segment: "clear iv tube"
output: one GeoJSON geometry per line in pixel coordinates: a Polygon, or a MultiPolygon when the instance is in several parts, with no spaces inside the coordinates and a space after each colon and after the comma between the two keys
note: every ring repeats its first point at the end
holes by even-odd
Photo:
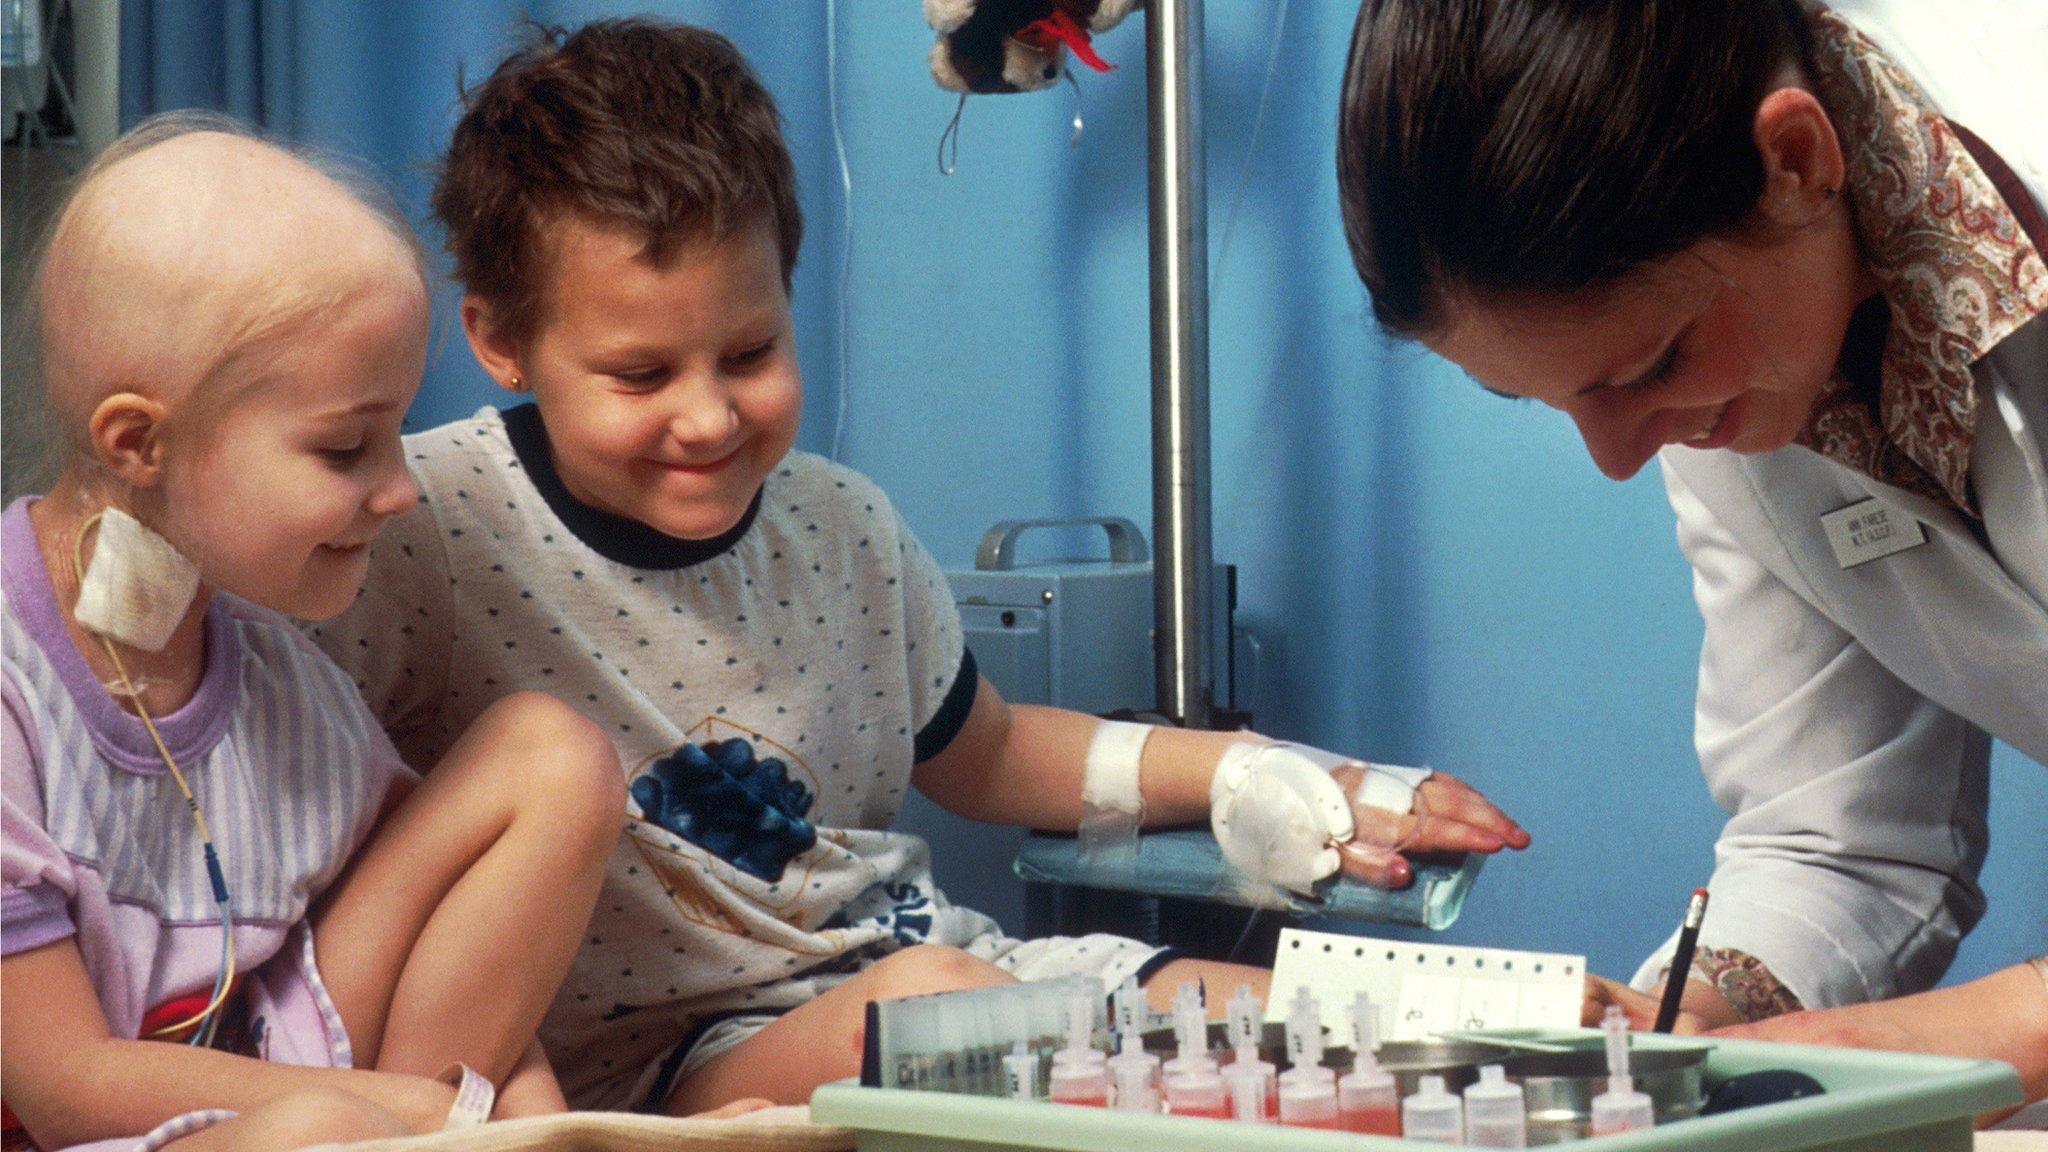
{"type": "Polygon", "coordinates": [[[842,231],[839,257],[838,316],[835,413],[830,446],[830,459],[843,463],[849,401],[850,299],[850,282],[853,228],[853,190],[841,119],[837,53],[838,26],[835,0],[826,0],[826,40],[829,119],[842,192],[842,231]]]}
{"type": "Polygon", "coordinates": [[[1236,222],[1250,183],[1251,170],[1255,162],[1285,32],[1291,0],[1280,0],[1274,19],[1270,37],[1264,77],[1261,84],[1260,94],[1238,180],[1224,218],[1216,261],[1211,265],[1212,283],[1219,282],[1230,251],[1236,222]]]}
{"type": "MultiPolygon", "coordinates": [[[[169,1035],[190,1027],[195,1029],[188,1042],[197,1045],[210,1040],[216,1028],[206,1027],[216,1016],[229,995],[237,973],[233,939],[232,901],[214,842],[193,791],[156,726],[115,645],[106,636],[93,633],[116,671],[123,692],[130,700],[181,793],[201,839],[203,861],[223,925],[222,959],[210,1002],[197,1014],[151,1032],[152,1037],[169,1035]]],[[[72,555],[74,581],[82,587],[85,569],[84,542],[86,533],[96,528],[102,517],[97,512],[82,523],[75,537],[72,555]]]]}

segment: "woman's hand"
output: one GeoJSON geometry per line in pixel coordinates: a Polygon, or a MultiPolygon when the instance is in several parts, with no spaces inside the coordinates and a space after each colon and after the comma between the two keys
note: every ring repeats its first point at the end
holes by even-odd
{"type": "MultiPolygon", "coordinates": [[[[1381,888],[1398,889],[1413,881],[1409,855],[1442,852],[1497,852],[1504,848],[1523,849],[1530,843],[1530,835],[1473,787],[1447,774],[1435,771],[1417,787],[1412,810],[1403,814],[1353,801],[1351,808],[1356,830],[1351,841],[1339,848],[1342,873],[1348,877],[1381,888]],[[1387,849],[1397,843],[1400,851],[1387,849]]],[[[1331,775],[1348,796],[1355,796],[1368,769],[1360,764],[1336,768],[1331,775]]]]}
{"type": "Polygon", "coordinates": [[[2000,1060],[2019,1071],[2028,1101],[2048,1098],[2048,988],[2034,967],[2022,963],[1969,982],[1885,1001],[1794,1013],[1715,1031],[1716,1036],[1807,1044],[1868,1048],[2000,1060]]]}
{"type": "MultiPolygon", "coordinates": [[[[1662,987],[1650,994],[1638,991],[1627,985],[1588,973],[1586,978],[1581,1018],[1582,1026],[1598,1027],[1609,1006],[1619,1006],[1627,1016],[1631,1030],[1648,1031],[1654,1027],[1661,1001],[1662,987]]],[[[1672,1030],[1674,1034],[1690,1035],[1741,1023],[1740,1017],[1718,990],[1702,981],[1688,980],[1681,997],[1680,1010],[1672,1030]]]]}
{"type": "MultiPolygon", "coordinates": [[[[2032,965],[2016,965],[1971,982],[1886,1001],[1790,1013],[1755,1022],[1742,1022],[1720,992],[1699,980],[1688,980],[1674,1033],[1804,1044],[1865,1048],[2000,1060],[2018,1070],[2028,1102],[2048,1098],[2048,988],[2032,965]]],[[[1627,1012],[1632,1029],[1645,1030],[1653,1026],[1659,997],[1589,973],[1586,981],[1581,1024],[1595,1026],[1611,1003],[1627,1012]]]]}

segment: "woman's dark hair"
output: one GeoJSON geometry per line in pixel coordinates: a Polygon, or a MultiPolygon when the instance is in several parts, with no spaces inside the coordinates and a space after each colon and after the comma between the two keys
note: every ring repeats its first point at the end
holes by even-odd
{"type": "Polygon", "coordinates": [[[1492,295],[1569,292],[1612,283],[1630,271],[1741,224],[1757,206],[1764,179],[1752,133],[1754,111],[1782,69],[1805,63],[1804,24],[1790,0],[1365,0],[1355,26],[1343,84],[1338,130],[1338,176],[1347,240],[1379,323],[1400,335],[1425,336],[1443,325],[1447,290],[1492,295]]]}
{"type": "Polygon", "coordinates": [[[772,98],[731,41],[706,29],[645,18],[598,20],[572,32],[531,24],[528,44],[502,61],[487,79],[468,93],[431,201],[444,225],[458,283],[494,306],[493,324],[507,337],[529,337],[538,320],[547,271],[549,231],[562,215],[630,230],[646,239],[645,258],[659,263],[684,244],[725,239],[757,220],[767,220],[778,241],[785,288],[789,283],[803,233],[795,176],[772,98]]]}

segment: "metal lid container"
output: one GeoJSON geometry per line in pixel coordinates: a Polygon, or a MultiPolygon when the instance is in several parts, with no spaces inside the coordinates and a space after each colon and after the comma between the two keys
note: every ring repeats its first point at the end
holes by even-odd
{"type": "MultiPolygon", "coordinates": [[[[1590,1134],[1592,1099],[1609,1088],[1605,1051],[1594,1048],[1559,1053],[1520,1053],[1505,1061],[1507,1076],[1522,1084],[1527,1104],[1529,1142],[1532,1146],[1583,1138],[1590,1134]]],[[[1705,1100],[1705,1068],[1709,1047],[1660,1049],[1638,1048],[1630,1053],[1630,1070],[1640,1091],[1652,1097],[1658,1126],[1697,1115],[1705,1100]]]]}

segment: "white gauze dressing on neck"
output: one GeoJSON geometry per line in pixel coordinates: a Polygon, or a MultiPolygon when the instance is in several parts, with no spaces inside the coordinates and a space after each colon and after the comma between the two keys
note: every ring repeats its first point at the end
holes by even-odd
{"type": "Polygon", "coordinates": [[[73,617],[89,630],[130,647],[151,652],[162,651],[199,591],[200,573],[173,545],[126,513],[110,507],[100,514],[98,534],[93,554],[81,578],[81,589],[73,617]]]}

